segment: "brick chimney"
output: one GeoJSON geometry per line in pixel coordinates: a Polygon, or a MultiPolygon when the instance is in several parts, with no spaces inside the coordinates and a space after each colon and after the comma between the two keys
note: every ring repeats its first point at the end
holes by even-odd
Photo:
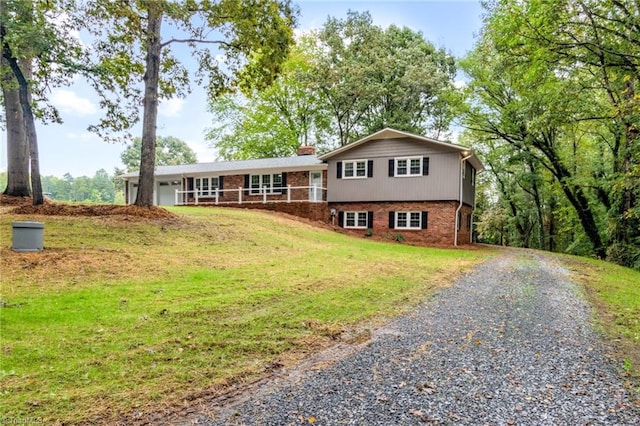
{"type": "Polygon", "coordinates": [[[313,146],[299,146],[297,150],[297,155],[300,156],[311,155],[315,155],[315,147],[313,146]]]}

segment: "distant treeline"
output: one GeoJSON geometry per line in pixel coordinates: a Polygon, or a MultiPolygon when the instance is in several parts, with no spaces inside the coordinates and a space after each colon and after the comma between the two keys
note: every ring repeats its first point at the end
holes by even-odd
{"type": "MultiPolygon", "coordinates": [[[[71,174],[67,173],[61,178],[54,176],[42,176],[42,180],[43,192],[45,196],[54,201],[89,202],[89,203],[116,204],[124,204],[124,194],[122,181],[115,175],[110,175],[103,169],[99,169],[92,178],[86,176],[74,177],[71,174]]],[[[7,173],[3,171],[0,175],[0,188],[5,189],[7,180],[7,173]]]]}

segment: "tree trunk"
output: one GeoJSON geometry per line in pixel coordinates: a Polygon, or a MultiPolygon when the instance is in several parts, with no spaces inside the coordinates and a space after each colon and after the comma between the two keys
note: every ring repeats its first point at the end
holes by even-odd
{"type": "MultiPolygon", "coordinates": [[[[29,162],[28,145],[25,130],[25,124],[19,98],[19,92],[17,88],[14,74],[7,72],[2,79],[2,91],[6,118],[7,140],[7,185],[3,193],[12,196],[30,196],[29,175],[29,162]]],[[[8,62],[0,56],[0,66],[8,62]]]]}
{"type": "Polygon", "coordinates": [[[146,72],[144,76],[145,93],[143,103],[143,126],[139,183],[135,205],[143,207],[149,207],[153,205],[153,198],[155,181],[154,177],[156,142],[156,135],[158,104],[158,92],[161,45],[160,31],[162,18],[161,4],[149,1],[148,10],[146,52],[146,72]]]}
{"type": "MultiPolygon", "coordinates": [[[[44,203],[39,167],[39,162],[37,136],[35,125],[35,118],[30,103],[29,88],[29,84],[16,59],[13,55],[6,41],[3,45],[3,56],[7,61],[12,71],[18,82],[19,88],[19,100],[22,108],[22,112],[25,126],[25,131],[28,142],[30,156],[31,176],[31,185],[33,193],[33,205],[40,205],[44,203]]],[[[4,37],[5,31],[3,27],[1,32],[4,37]]]]}

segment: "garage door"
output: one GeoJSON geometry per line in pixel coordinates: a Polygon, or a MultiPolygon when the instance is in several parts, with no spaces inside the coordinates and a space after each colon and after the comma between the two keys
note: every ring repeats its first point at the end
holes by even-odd
{"type": "Polygon", "coordinates": [[[175,190],[181,190],[181,181],[160,181],[158,184],[157,196],[158,198],[158,205],[175,205],[175,190]]]}

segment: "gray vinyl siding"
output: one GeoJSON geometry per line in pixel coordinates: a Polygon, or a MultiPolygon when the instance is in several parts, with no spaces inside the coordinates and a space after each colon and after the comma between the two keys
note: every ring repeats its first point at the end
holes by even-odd
{"type": "MultiPolygon", "coordinates": [[[[427,155],[437,153],[446,153],[447,149],[443,147],[434,148],[434,147],[420,143],[407,139],[383,139],[379,140],[372,140],[362,145],[349,150],[342,154],[331,159],[332,160],[362,159],[367,158],[371,159],[385,157],[390,158],[402,156],[427,155]]],[[[452,148],[450,153],[458,152],[452,148]]]]}
{"type": "MultiPolygon", "coordinates": [[[[473,166],[469,162],[465,162],[465,167],[466,171],[464,180],[463,181],[463,202],[471,206],[474,206],[475,196],[475,187],[472,183],[472,174],[473,166]]],[[[477,184],[477,174],[476,176],[476,186],[477,184]]]]}
{"type": "Polygon", "coordinates": [[[401,139],[375,140],[328,160],[328,202],[390,201],[438,201],[459,200],[460,154],[456,151],[446,152],[446,147],[444,150],[401,139]],[[409,156],[429,157],[429,176],[401,177],[388,177],[388,161],[392,158],[409,156]],[[373,160],[373,177],[360,179],[337,179],[337,161],[356,160],[373,160]]]}

